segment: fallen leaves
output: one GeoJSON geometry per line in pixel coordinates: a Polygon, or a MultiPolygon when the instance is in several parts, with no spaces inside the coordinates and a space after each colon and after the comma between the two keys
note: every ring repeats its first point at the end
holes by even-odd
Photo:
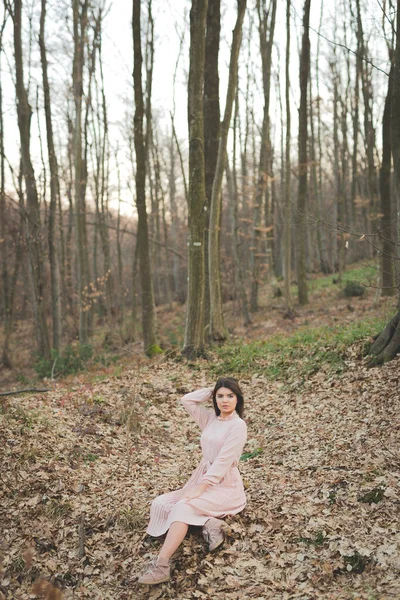
{"type": "Polygon", "coordinates": [[[150,590],[137,586],[136,577],[150,554],[156,554],[160,542],[145,536],[150,501],[158,494],[182,486],[200,459],[199,432],[177,401],[181,394],[209,382],[204,373],[173,362],[128,372],[90,386],[77,383],[69,391],[58,388],[49,395],[10,399],[0,418],[1,485],[0,490],[0,598],[23,600],[36,597],[156,600],[160,598],[179,600],[222,598],[229,600],[303,600],[396,599],[400,598],[399,467],[398,438],[399,416],[399,394],[393,392],[393,381],[398,381],[399,360],[369,372],[355,360],[351,370],[332,379],[319,372],[303,383],[302,391],[257,377],[244,381],[249,438],[240,466],[249,503],[241,515],[227,519],[231,527],[230,538],[217,554],[208,554],[196,529],[187,537],[177,554],[171,582],[150,590]]]}

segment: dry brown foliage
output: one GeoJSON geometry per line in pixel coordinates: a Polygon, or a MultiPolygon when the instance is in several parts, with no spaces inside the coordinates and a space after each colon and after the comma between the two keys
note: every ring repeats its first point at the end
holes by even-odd
{"type": "Polygon", "coordinates": [[[130,599],[313,600],[384,600],[400,598],[399,471],[399,359],[378,370],[367,370],[355,358],[346,373],[329,378],[321,371],[310,378],[299,391],[257,376],[243,381],[249,437],[245,451],[263,450],[240,464],[249,502],[243,514],[229,520],[234,534],[217,554],[207,554],[198,530],[191,532],[176,555],[171,582],[152,589],[137,586],[137,576],[150,554],[156,553],[160,542],[145,535],[150,501],[158,494],[182,486],[199,460],[199,431],[177,401],[184,392],[213,382],[200,371],[167,361],[91,384],[81,376],[68,389],[58,385],[51,394],[8,399],[0,415],[0,598],[12,599],[46,598],[120,600],[130,599]]]}

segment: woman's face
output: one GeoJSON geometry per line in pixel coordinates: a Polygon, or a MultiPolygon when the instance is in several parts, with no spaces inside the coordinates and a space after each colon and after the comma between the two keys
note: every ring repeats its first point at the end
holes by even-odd
{"type": "Polygon", "coordinates": [[[232,414],[235,410],[237,403],[237,397],[235,393],[227,387],[222,387],[217,390],[216,395],[216,402],[218,407],[221,412],[221,417],[225,418],[232,414]]]}

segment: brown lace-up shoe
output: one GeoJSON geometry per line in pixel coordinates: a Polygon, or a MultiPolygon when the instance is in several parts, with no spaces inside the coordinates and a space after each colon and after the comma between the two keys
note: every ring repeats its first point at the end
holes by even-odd
{"type": "Polygon", "coordinates": [[[211,517],[205,524],[202,530],[203,536],[205,540],[208,545],[208,549],[210,552],[216,550],[224,541],[225,537],[225,533],[228,533],[230,529],[228,525],[223,521],[213,517],[211,517]]]}
{"type": "Polygon", "coordinates": [[[170,566],[169,559],[165,559],[160,557],[156,557],[151,560],[147,566],[145,573],[138,579],[138,584],[150,585],[154,585],[169,581],[170,577],[170,566]]]}

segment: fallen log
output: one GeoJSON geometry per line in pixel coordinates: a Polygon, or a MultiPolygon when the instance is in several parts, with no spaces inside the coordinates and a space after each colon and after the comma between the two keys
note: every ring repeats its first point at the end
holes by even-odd
{"type": "Polygon", "coordinates": [[[39,393],[52,391],[51,389],[47,388],[40,389],[32,388],[28,388],[26,389],[16,390],[14,391],[0,392],[0,396],[6,396],[19,394],[24,393],[39,393]]]}

